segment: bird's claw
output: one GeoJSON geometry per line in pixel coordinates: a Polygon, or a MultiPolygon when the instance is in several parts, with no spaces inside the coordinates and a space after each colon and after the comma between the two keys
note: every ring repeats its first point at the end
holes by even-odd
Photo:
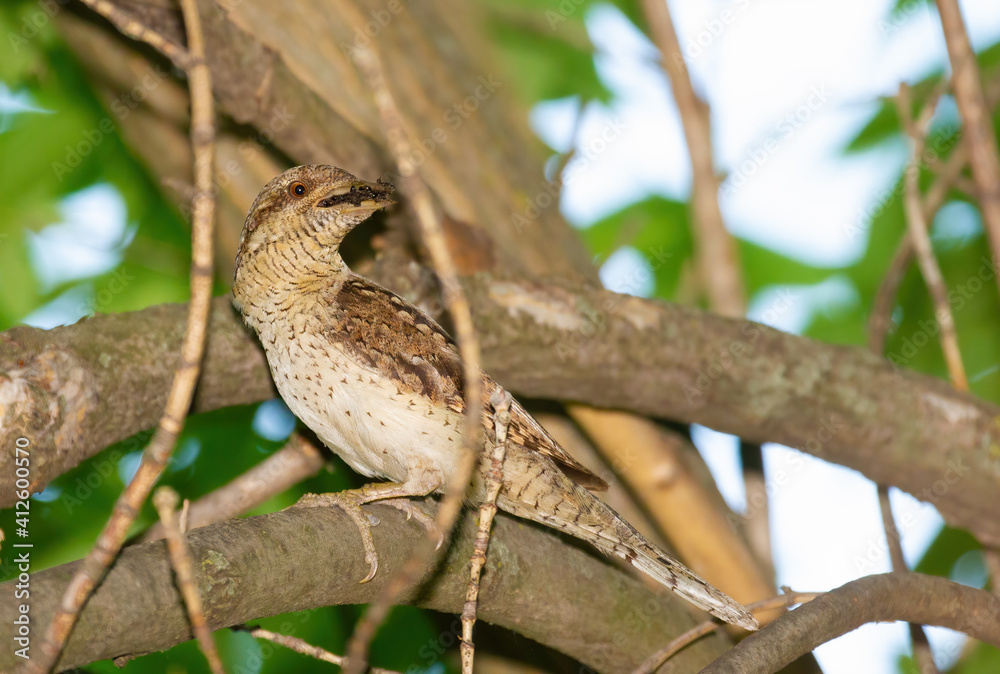
{"type": "Polygon", "coordinates": [[[292,507],[324,507],[335,506],[340,508],[354,523],[357,527],[361,536],[365,554],[365,559],[370,568],[369,573],[359,583],[367,583],[375,577],[378,567],[378,558],[371,532],[371,528],[379,523],[378,518],[362,510],[361,505],[363,501],[349,491],[336,493],[319,494],[307,493],[292,507]]]}
{"type": "Polygon", "coordinates": [[[325,507],[334,506],[340,508],[355,524],[360,532],[365,553],[365,559],[370,566],[369,574],[359,582],[367,583],[375,577],[378,567],[378,558],[373,539],[371,528],[378,525],[380,521],[377,516],[362,509],[362,505],[369,502],[378,502],[392,507],[404,513],[408,521],[415,520],[419,523],[431,534],[437,534],[436,549],[440,549],[444,540],[443,534],[438,532],[434,519],[427,515],[416,503],[405,497],[378,499],[366,499],[364,494],[358,494],[354,490],[334,493],[317,494],[311,493],[306,494],[292,507],[325,507]]]}

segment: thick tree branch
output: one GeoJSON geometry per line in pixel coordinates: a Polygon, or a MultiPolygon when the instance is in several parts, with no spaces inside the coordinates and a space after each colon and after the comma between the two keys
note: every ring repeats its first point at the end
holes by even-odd
{"type": "MultiPolygon", "coordinates": [[[[480,275],[464,281],[482,340],[485,369],[513,392],[532,397],[573,400],[705,425],[756,442],[775,441],[858,470],[879,483],[892,484],[936,505],[951,524],[969,529],[986,544],[1000,544],[1000,522],[995,515],[995,495],[1000,487],[1000,407],[953,390],[946,382],[900,368],[860,348],[828,345],[742,320],[728,319],[689,308],[593,289],[535,285],[480,275]]],[[[102,317],[50,331],[21,327],[0,334],[1,442],[10,445],[17,436],[27,436],[37,450],[32,478],[35,489],[106,445],[153,425],[176,355],[183,304],[102,317]]],[[[261,400],[272,395],[269,376],[258,347],[226,307],[216,305],[196,410],[261,400]]],[[[10,481],[13,468],[9,454],[0,454],[0,482],[10,481]]],[[[982,272],[995,273],[995,264],[985,260],[982,272]]]]}
{"type": "MultiPolygon", "coordinates": [[[[0,334],[0,433],[6,438],[27,437],[38,450],[33,456],[31,482],[34,491],[106,446],[156,426],[167,399],[169,383],[180,362],[180,347],[185,327],[186,305],[164,305],[126,314],[104,315],[50,331],[16,327],[0,334]]],[[[260,401],[274,396],[262,351],[255,347],[225,298],[216,298],[209,323],[209,341],[206,347],[204,376],[200,379],[193,404],[195,412],[260,401]]],[[[0,457],[0,483],[13,484],[13,457],[0,457]]],[[[136,439],[129,451],[140,448],[146,438],[136,439]]],[[[0,507],[11,506],[9,489],[0,507]]]]}
{"type": "Polygon", "coordinates": [[[912,573],[889,573],[865,577],[846,584],[784,615],[760,631],[751,635],[704,670],[703,674],[738,672],[746,674],[768,674],[775,672],[822,644],[870,622],[902,621],[950,628],[1000,647],[1000,600],[988,592],[956,583],[942,578],[912,573]]]}
{"type": "MultiPolygon", "coordinates": [[[[590,551],[569,544],[547,530],[501,515],[497,519],[481,587],[479,617],[562,651],[600,672],[626,672],[638,665],[643,658],[694,624],[685,607],[669,593],[654,594],[632,577],[590,551]]],[[[189,532],[185,538],[196,561],[195,580],[203,599],[206,619],[213,630],[266,616],[335,604],[368,603],[381,592],[424,534],[423,529],[394,509],[380,505],[369,508],[382,521],[373,531],[383,570],[368,584],[357,583],[367,570],[361,543],[353,524],[337,509],[297,509],[216,524],[189,532]]],[[[172,577],[163,541],[126,548],[86,607],[58,666],[68,667],[117,656],[146,654],[193,638],[172,577]]],[[[410,590],[403,597],[404,602],[455,614],[461,611],[468,576],[467,563],[476,529],[474,514],[467,512],[456,532],[456,540],[432,581],[419,595],[410,590]]],[[[46,624],[77,562],[32,574],[30,612],[33,625],[46,624]]],[[[670,673],[697,671],[725,651],[726,643],[717,637],[696,645],[671,662],[670,673]]],[[[18,601],[11,599],[16,580],[0,585],[0,639],[9,644],[18,601]]],[[[8,671],[16,660],[10,648],[0,650],[0,670],[8,671]]],[[[413,664],[427,665],[417,652],[413,664]]]]}

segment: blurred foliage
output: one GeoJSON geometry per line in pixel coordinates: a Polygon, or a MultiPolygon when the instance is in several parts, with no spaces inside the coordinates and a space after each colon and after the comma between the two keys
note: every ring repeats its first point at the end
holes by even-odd
{"type": "MultiPolygon", "coordinates": [[[[488,27],[495,42],[495,51],[525,103],[530,105],[541,101],[572,96],[580,97],[584,103],[594,100],[609,101],[611,94],[599,78],[594,64],[594,48],[587,33],[585,21],[588,10],[597,5],[610,3],[597,0],[488,0],[488,27]]],[[[638,27],[644,28],[638,0],[613,0],[610,4],[615,6],[638,27]]]]}
{"type": "MultiPolygon", "coordinates": [[[[840,269],[811,266],[745,240],[736,239],[748,298],[771,287],[814,286],[834,279],[851,284],[855,300],[816,307],[801,333],[828,342],[865,346],[867,342],[867,323],[878,288],[906,231],[903,204],[903,169],[892,185],[877,196],[869,209],[854,222],[845,223],[845,236],[868,241],[859,260],[840,269]]],[[[1000,304],[993,275],[997,272],[982,227],[967,195],[953,189],[932,227],[932,240],[947,286],[963,359],[974,394],[1000,404],[1000,304]],[[974,226],[949,227],[956,214],[974,222],[974,226]]],[[[583,237],[600,261],[622,247],[630,246],[644,257],[654,278],[652,296],[675,301],[689,300],[693,294],[682,270],[694,265],[689,204],[658,195],[630,205],[584,229],[583,237]],[[664,254],[671,256],[668,264],[662,264],[664,254]]],[[[897,364],[945,379],[949,377],[938,343],[933,308],[921,276],[914,262],[900,284],[891,330],[886,342],[886,354],[897,364]]],[[[906,140],[893,99],[881,100],[876,111],[844,149],[846,155],[867,152],[906,140]]],[[[915,570],[953,578],[957,561],[981,545],[967,532],[945,526],[926,552],[915,570]]],[[[959,121],[952,102],[946,97],[936,115],[927,143],[941,158],[921,167],[920,185],[925,191],[934,179],[934,169],[945,162],[957,143],[959,121]]],[[[1000,671],[1000,649],[978,643],[951,671],[972,674],[1000,671]]],[[[940,71],[910,86],[915,111],[922,107],[942,75],[940,71]]],[[[984,73],[1000,73],[1000,43],[982,51],[977,57],[984,73]]],[[[893,31],[924,2],[909,0],[887,20],[886,30],[893,31]]],[[[900,672],[918,671],[909,656],[900,660],[900,672]]],[[[994,112],[993,125],[1000,136],[1000,114],[994,112]]]]}
{"type": "MultiPolygon", "coordinates": [[[[65,47],[37,3],[21,0],[0,5],[0,31],[9,44],[0,61],[0,95],[31,109],[0,114],[0,285],[0,330],[48,306],[48,317],[70,322],[88,313],[126,311],[188,297],[189,226],[119,137],[116,117],[99,103],[72,53],[65,47]],[[110,246],[108,266],[51,284],[39,272],[50,260],[32,256],[31,238],[66,219],[67,200],[96,185],[108,185],[121,197],[127,220],[121,239],[110,246]]],[[[781,287],[811,288],[832,281],[849,286],[853,300],[814,306],[802,333],[829,342],[864,345],[871,304],[904,232],[901,172],[856,222],[845,224],[845,235],[866,241],[861,257],[840,269],[813,266],[746,240],[737,241],[748,297],[781,287]]],[[[590,101],[610,102],[612,94],[599,77],[585,19],[598,0],[489,0],[487,17],[492,46],[526,106],[574,95],[583,107],[590,101]]],[[[956,191],[934,225],[934,244],[949,288],[966,366],[976,395],[1000,403],[1000,326],[998,301],[981,225],[956,229],[949,224],[957,215],[975,221],[968,196],[956,191]]],[[[35,549],[39,569],[82,557],[93,543],[150,433],[121,442],[57,479],[33,504],[32,536],[47,543],[35,549]]],[[[653,277],[652,296],[687,302],[698,295],[692,285],[693,244],[689,203],[652,194],[589,226],[581,234],[599,261],[628,245],[645,258],[653,277]]],[[[282,444],[253,431],[258,405],[192,416],[162,481],[191,499],[207,493],[248,469],[282,444]]],[[[450,619],[404,607],[395,610],[375,643],[375,664],[409,671],[416,652],[420,671],[456,671],[450,619]]],[[[920,274],[911,267],[900,287],[887,352],[905,366],[940,377],[948,376],[933,331],[933,312],[920,274]]],[[[334,607],[262,619],[260,625],[342,652],[360,608],[334,607]]],[[[230,672],[309,671],[312,661],[241,633],[221,632],[215,636],[230,672]]],[[[981,547],[968,533],[945,527],[925,553],[916,570],[952,578],[960,559],[981,547]]],[[[869,152],[904,140],[893,100],[882,100],[868,122],[844,148],[846,154],[869,152]]],[[[193,643],[131,661],[125,671],[146,672],[206,671],[204,660],[193,643]]],[[[360,484],[359,478],[339,462],[331,473],[320,475],[260,506],[255,512],[269,512],[292,504],[303,491],[330,491],[360,484]]],[[[952,671],[971,674],[1000,671],[1000,650],[976,644],[952,671]]],[[[956,120],[944,104],[929,144],[946,158],[955,145],[956,120]]],[[[887,35],[928,4],[922,0],[899,0],[882,28],[887,35]]],[[[638,1],[616,0],[611,3],[645,33],[638,1]]],[[[924,101],[941,74],[935,73],[912,86],[917,107],[924,101]]],[[[1000,68],[1000,44],[978,55],[984,69],[1000,68]]],[[[933,179],[933,167],[923,166],[920,183],[926,188],[933,179]]],[[[108,661],[87,667],[92,672],[119,671],[108,661]]],[[[155,520],[147,504],[136,530],[155,520]]],[[[911,660],[902,658],[899,671],[915,671],[911,660]]]]}
{"type": "Polygon", "coordinates": [[[956,563],[962,556],[970,552],[981,550],[982,546],[973,536],[966,531],[945,526],[925,552],[921,560],[913,569],[917,572],[945,577],[952,577],[952,573],[956,563]]]}
{"type": "MultiPolygon", "coordinates": [[[[4,113],[0,127],[0,156],[18,159],[0,162],[0,179],[5,189],[0,204],[0,282],[6,288],[17,288],[17,292],[0,293],[0,330],[22,320],[29,312],[75,289],[67,320],[74,320],[87,313],[128,311],[159,303],[183,301],[188,297],[187,276],[190,254],[188,227],[141,165],[133,158],[117,133],[115,118],[98,103],[72,53],[57,40],[50,22],[45,24],[34,39],[16,43],[11,57],[0,58],[0,80],[10,94],[20,94],[42,112],[4,113]],[[93,276],[47,287],[40,283],[29,255],[29,238],[66,218],[62,208],[67,198],[89,187],[102,184],[112,186],[126,204],[129,229],[136,234],[122,252],[121,264],[93,276]]],[[[40,10],[35,3],[18,3],[0,8],[0,34],[21,35],[27,22],[36,21],[40,10]]],[[[43,257],[36,264],[53,264],[43,257]]]]}
{"type": "Polygon", "coordinates": [[[951,674],[993,674],[1000,671],[1000,649],[986,644],[976,642],[971,644],[959,662],[950,670],[951,674]]]}

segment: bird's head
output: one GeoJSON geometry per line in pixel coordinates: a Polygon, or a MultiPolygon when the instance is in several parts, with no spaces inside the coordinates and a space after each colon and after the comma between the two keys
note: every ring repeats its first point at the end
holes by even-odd
{"type": "Polygon", "coordinates": [[[289,169],[270,181],[260,192],[249,210],[242,232],[235,266],[234,293],[238,298],[242,286],[258,280],[267,283],[295,280],[285,276],[322,271],[314,268],[317,263],[327,265],[325,272],[331,271],[329,264],[340,265],[339,246],[346,234],[376,211],[393,203],[394,186],[383,182],[366,182],[339,168],[322,165],[305,165],[289,169]]]}

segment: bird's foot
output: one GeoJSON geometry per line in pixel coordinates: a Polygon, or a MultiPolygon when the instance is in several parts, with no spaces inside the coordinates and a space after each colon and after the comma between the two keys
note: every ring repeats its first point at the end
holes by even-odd
{"type": "Polygon", "coordinates": [[[361,505],[367,502],[363,494],[357,493],[362,490],[349,490],[344,492],[317,494],[309,493],[304,495],[293,507],[327,507],[334,506],[340,508],[355,524],[360,532],[365,553],[365,559],[370,567],[369,574],[359,582],[366,583],[373,579],[378,569],[378,558],[371,530],[373,526],[378,524],[378,519],[362,510],[361,505]]]}

